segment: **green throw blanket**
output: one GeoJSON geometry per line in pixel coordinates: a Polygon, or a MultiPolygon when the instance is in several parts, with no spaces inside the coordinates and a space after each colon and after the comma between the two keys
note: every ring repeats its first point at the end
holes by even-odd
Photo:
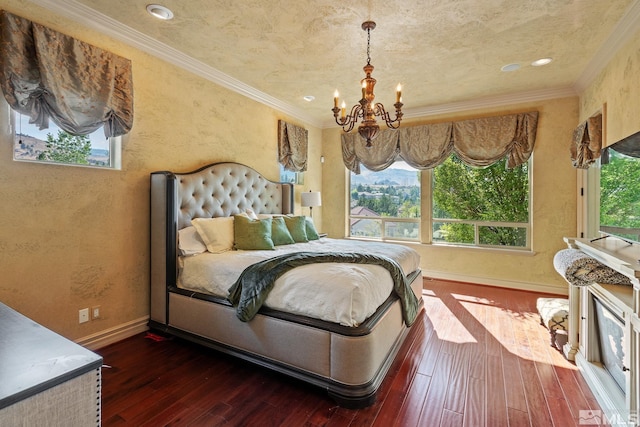
{"type": "Polygon", "coordinates": [[[277,256],[257,263],[246,268],[229,290],[229,300],[236,308],[238,318],[245,322],[252,319],[265,301],[275,282],[281,275],[298,266],[315,263],[341,263],[374,264],[379,265],[387,269],[390,273],[394,283],[394,290],[401,302],[404,322],[410,327],[414,322],[419,310],[419,303],[407,279],[399,265],[394,260],[384,257],[375,255],[359,253],[330,253],[299,252],[277,256]]]}

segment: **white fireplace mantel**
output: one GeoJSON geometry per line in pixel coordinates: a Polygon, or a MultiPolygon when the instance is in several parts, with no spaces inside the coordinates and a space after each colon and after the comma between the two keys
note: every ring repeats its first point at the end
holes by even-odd
{"type": "Polygon", "coordinates": [[[640,407],[639,397],[640,385],[640,316],[640,245],[630,243],[615,237],[608,237],[598,239],[564,238],[569,248],[578,249],[613,269],[627,276],[631,280],[632,286],[620,285],[595,284],[581,287],[569,285],[569,322],[568,341],[563,350],[566,357],[576,362],[603,410],[610,416],[615,416],[622,421],[627,417],[635,417],[640,407]],[[597,333],[593,310],[593,297],[602,302],[624,322],[624,369],[626,380],[626,387],[622,391],[601,364],[599,351],[597,345],[597,333]]]}

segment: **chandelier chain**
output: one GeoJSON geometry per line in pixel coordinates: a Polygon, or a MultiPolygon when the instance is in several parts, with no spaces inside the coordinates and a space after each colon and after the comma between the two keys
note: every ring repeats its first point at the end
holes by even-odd
{"type": "Polygon", "coordinates": [[[370,65],[370,59],[371,61],[370,54],[370,33],[371,31],[369,27],[367,30],[367,65],[370,65]]]}

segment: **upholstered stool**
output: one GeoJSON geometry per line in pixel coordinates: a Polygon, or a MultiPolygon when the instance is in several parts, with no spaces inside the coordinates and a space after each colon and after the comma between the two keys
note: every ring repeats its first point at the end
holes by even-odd
{"type": "Polygon", "coordinates": [[[537,298],[537,310],[540,315],[541,323],[548,329],[550,334],[551,346],[555,347],[561,350],[563,345],[567,342],[569,307],[569,300],[562,298],[537,298]]]}

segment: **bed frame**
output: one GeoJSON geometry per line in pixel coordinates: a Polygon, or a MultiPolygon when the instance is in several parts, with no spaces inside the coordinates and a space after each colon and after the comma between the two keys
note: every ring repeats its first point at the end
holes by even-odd
{"type": "MultiPolygon", "coordinates": [[[[150,328],[199,343],[323,388],[342,406],[352,408],[366,407],[374,402],[377,391],[409,330],[403,322],[399,300],[392,295],[367,321],[355,328],[273,310],[263,307],[252,321],[245,323],[238,320],[234,308],[224,299],[177,288],[177,230],[189,226],[192,218],[230,216],[250,208],[257,213],[293,213],[294,184],[271,182],[251,168],[237,163],[213,163],[190,173],[155,172],[151,174],[151,261],[150,328]]],[[[410,275],[412,289],[422,304],[422,273],[419,269],[410,275]]]]}

